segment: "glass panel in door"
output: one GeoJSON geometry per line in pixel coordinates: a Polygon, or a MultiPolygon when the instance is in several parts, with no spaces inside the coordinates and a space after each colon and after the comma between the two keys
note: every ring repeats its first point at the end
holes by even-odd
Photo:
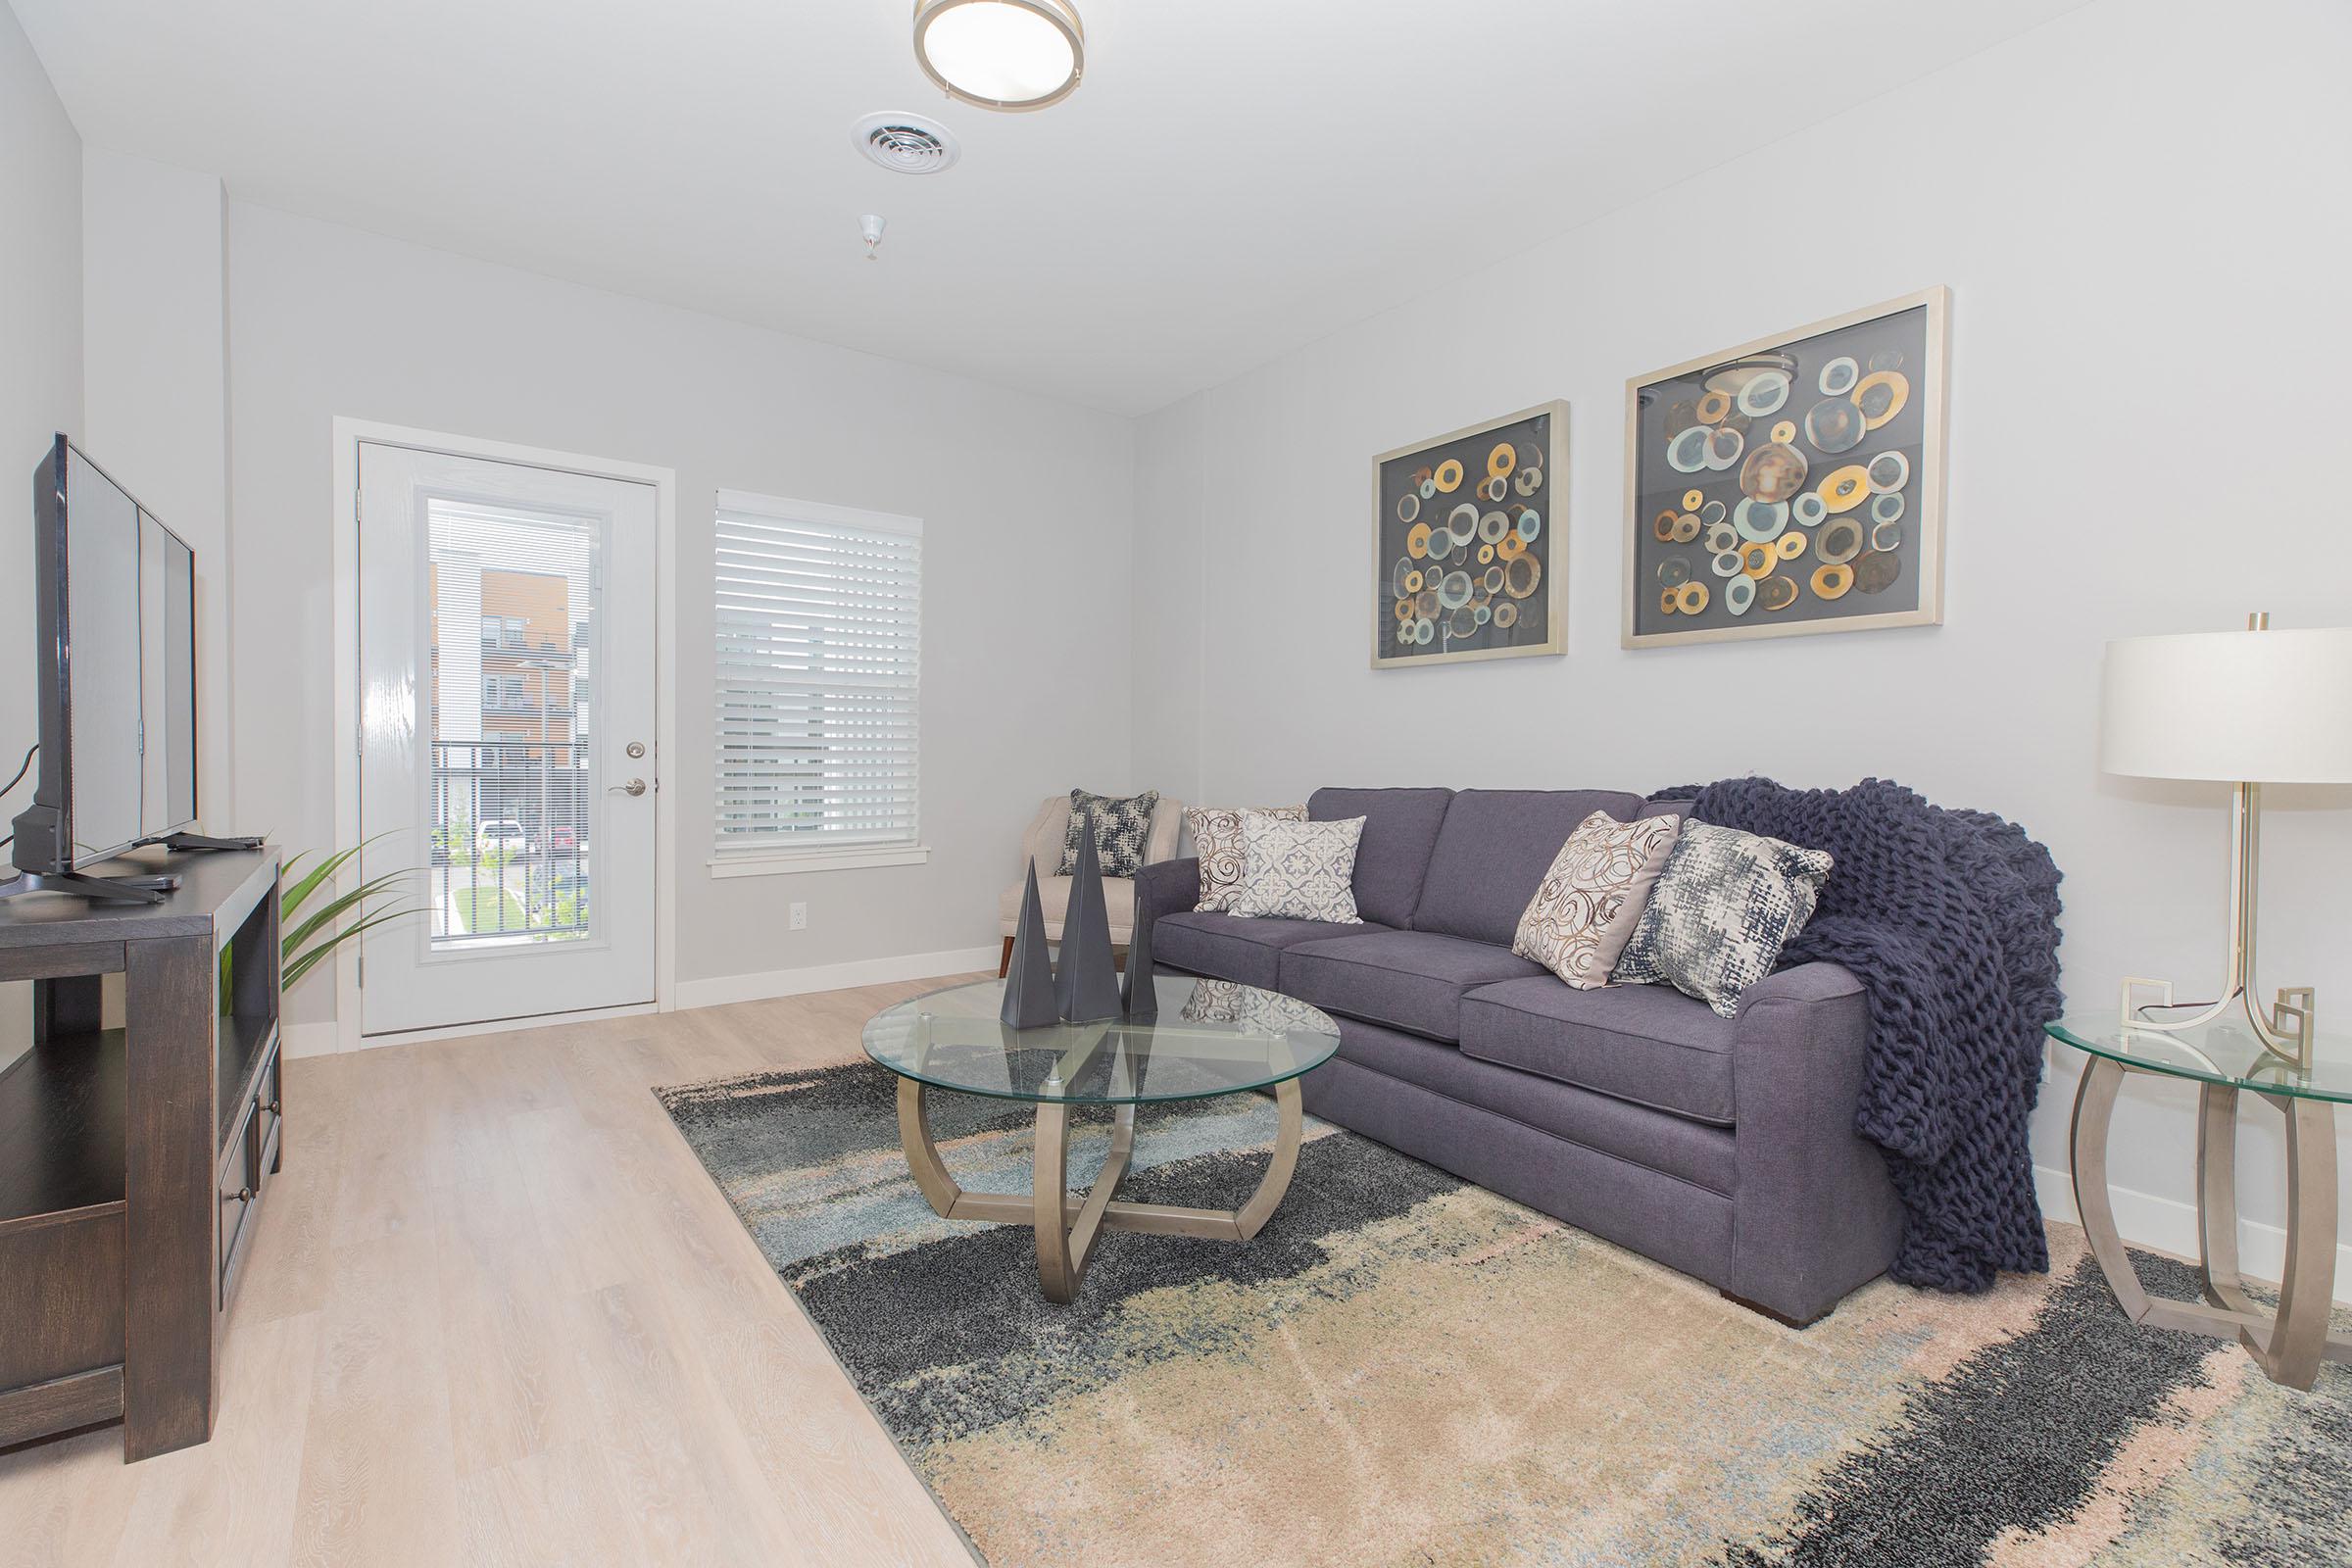
{"type": "Polygon", "coordinates": [[[435,955],[501,944],[565,942],[587,937],[597,928],[593,887],[602,800],[593,741],[593,684],[601,628],[598,609],[602,521],[479,502],[431,497],[426,500],[428,594],[430,942],[435,955]]]}

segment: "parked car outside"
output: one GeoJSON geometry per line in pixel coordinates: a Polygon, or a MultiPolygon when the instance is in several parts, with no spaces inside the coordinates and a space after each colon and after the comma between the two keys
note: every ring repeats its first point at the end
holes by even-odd
{"type": "Polygon", "coordinates": [[[476,843],[478,856],[503,855],[513,857],[526,857],[531,853],[528,836],[520,822],[514,819],[494,819],[482,822],[478,831],[476,843]]]}
{"type": "Polygon", "coordinates": [[[550,854],[561,856],[569,856],[576,850],[575,828],[559,824],[551,829],[549,835],[550,854]]]}

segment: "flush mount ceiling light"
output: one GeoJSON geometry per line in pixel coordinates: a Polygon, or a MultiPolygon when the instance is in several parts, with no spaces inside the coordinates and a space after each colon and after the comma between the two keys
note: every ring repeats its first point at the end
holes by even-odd
{"type": "Polygon", "coordinates": [[[953,97],[985,109],[1025,112],[1046,107],[1067,97],[1079,85],[1084,70],[1084,30],[1074,6],[1066,0],[914,0],[914,47],[918,62],[932,80],[953,97]]]}

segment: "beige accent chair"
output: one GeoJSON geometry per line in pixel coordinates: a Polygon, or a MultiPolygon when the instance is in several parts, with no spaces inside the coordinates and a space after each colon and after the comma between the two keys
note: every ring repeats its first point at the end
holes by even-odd
{"type": "MultiPolygon", "coordinates": [[[[1071,808],[1067,794],[1049,798],[1041,807],[1023,836],[1023,854],[1036,866],[1042,909],[1049,939],[1059,942],[1073,879],[1057,874],[1071,808]]],[[[1155,807],[1144,854],[1146,864],[1171,859],[1178,846],[1183,823],[1184,804],[1164,795],[1155,807]]],[[[1114,948],[1123,949],[1133,934],[1134,885],[1131,879],[1105,876],[1103,884],[1110,938],[1114,948]]],[[[1001,932],[1004,940],[1000,974],[1008,971],[1024,885],[1017,880],[1000,899],[1001,932]]]]}

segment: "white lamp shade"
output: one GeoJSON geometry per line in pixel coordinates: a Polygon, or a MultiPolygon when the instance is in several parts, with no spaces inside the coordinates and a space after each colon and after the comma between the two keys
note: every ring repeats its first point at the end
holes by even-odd
{"type": "Polygon", "coordinates": [[[2352,783],[2352,627],[2159,635],[2111,641],[2105,653],[2101,766],[2108,772],[2133,776],[2257,783],[2352,783]]]}

